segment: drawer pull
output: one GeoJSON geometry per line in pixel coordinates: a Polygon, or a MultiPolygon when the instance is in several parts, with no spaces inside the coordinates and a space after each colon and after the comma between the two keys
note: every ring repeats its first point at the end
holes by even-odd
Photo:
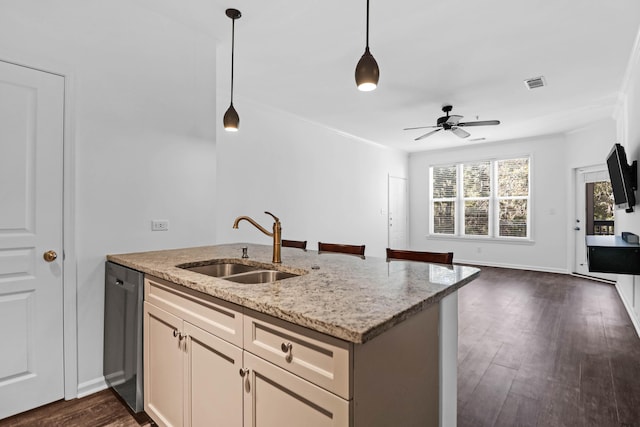
{"type": "Polygon", "coordinates": [[[249,373],[249,369],[247,368],[240,368],[239,371],[240,376],[244,378],[249,373]]]}
{"type": "Polygon", "coordinates": [[[287,362],[291,362],[292,360],[292,345],[290,342],[284,343],[284,341],[281,345],[281,349],[286,355],[285,359],[287,362]]]}

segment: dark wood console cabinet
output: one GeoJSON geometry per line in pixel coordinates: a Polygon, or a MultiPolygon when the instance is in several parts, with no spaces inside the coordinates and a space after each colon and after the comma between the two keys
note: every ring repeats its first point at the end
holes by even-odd
{"type": "Polygon", "coordinates": [[[632,244],[628,243],[619,236],[586,236],[587,251],[589,271],[594,272],[623,274],[640,275],[640,244],[632,244]]]}

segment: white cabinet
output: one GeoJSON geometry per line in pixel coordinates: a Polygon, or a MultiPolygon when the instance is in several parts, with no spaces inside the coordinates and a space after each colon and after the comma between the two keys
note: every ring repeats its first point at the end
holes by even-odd
{"type": "MultiPolygon", "coordinates": [[[[172,427],[187,426],[221,426],[242,427],[243,383],[239,372],[242,366],[242,349],[175,315],[183,313],[184,306],[176,307],[174,304],[183,302],[180,296],[171,293],[172,288],[154,279],[153,282],[144,283],[152,293],[166,292],[164,301],[173,314],[150,303],[145,301],[144,320],[144,352],[145,412],[160,426],[172,427]]],[[[209,324],[204,319],[201,323],[209,324]]]]}
{"type": "Polygon", "coordinates": [[[242,379],[238,373],[242,364],[242,350],[184,321],[184,331],[187,335],[187,347],[185,369],[185,378],[189,379],[185,393],[185,426],[242,426],[242,379]]]}
{"type": "Polygon", "coordinates": [[[181,329],[183,320],[145,302],[144,308],[144,410],[161,426],[174,427],[183,426],[184,414],[183,408],[184,404],[184,380],[183,363],[184,355],[183,344],[173,333],[181,329]]]}
{"type": "Polygon", "coordinates": [[[290,427],[316,427],[437,426],[439,418],[438,304],[430,306],[363,344],[353,344],[238,306],[163,280],[147,277],[145,281],[144,342],[145,410],[159,426],[290,427]]]}
{"type": "Polygon", "coordinates": [[[251,427],[297,426],[314,427],[345,427],[350,425],[349,418],[349,401],[335,395],[246,351],[244,355],[244,364],[247,374],[245,381],[244,416],[244,427],[251,427]]]}

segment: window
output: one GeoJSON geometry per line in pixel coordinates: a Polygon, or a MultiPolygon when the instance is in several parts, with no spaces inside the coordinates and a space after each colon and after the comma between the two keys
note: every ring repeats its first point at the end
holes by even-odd
{"type": "Polygon", "coordinates": [[[530,178],[528,157],[521,158],[473,162],[436,166],[430,168],[431,207],[432,211],[430,233],[455,236],[477,236],[501,238],[528,238],[530,234],[529,195],[530,178]]]}
{"type": "Polygon", "coordinates": [[[454,234],[455,228],[455,210],[457,186],[457,168],[454,164],[450,166],[431,167],[433,198],[433,229],[435,233],[442,234],[454,234]]]}
{"type": "Polygon", "coordinates": [[[614,221],[615,207],[612,186],[610,181],[599,181],[595,182],[586,182],[586,235],[614,235],[614,221]]]}

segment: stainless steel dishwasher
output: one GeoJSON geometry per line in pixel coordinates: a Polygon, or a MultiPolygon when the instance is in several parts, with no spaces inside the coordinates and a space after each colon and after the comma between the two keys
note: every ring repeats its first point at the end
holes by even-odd
{"type": "Polygon", "coordinates": [[[143,411],[143,370],[142,366],[143,344],[142,339],[143,291],[143,273],[125,267],[108,261],[105,267],[104,341],[103,362],[103,373],[107,384],[115,390],[135,413],[143,411]]]}

